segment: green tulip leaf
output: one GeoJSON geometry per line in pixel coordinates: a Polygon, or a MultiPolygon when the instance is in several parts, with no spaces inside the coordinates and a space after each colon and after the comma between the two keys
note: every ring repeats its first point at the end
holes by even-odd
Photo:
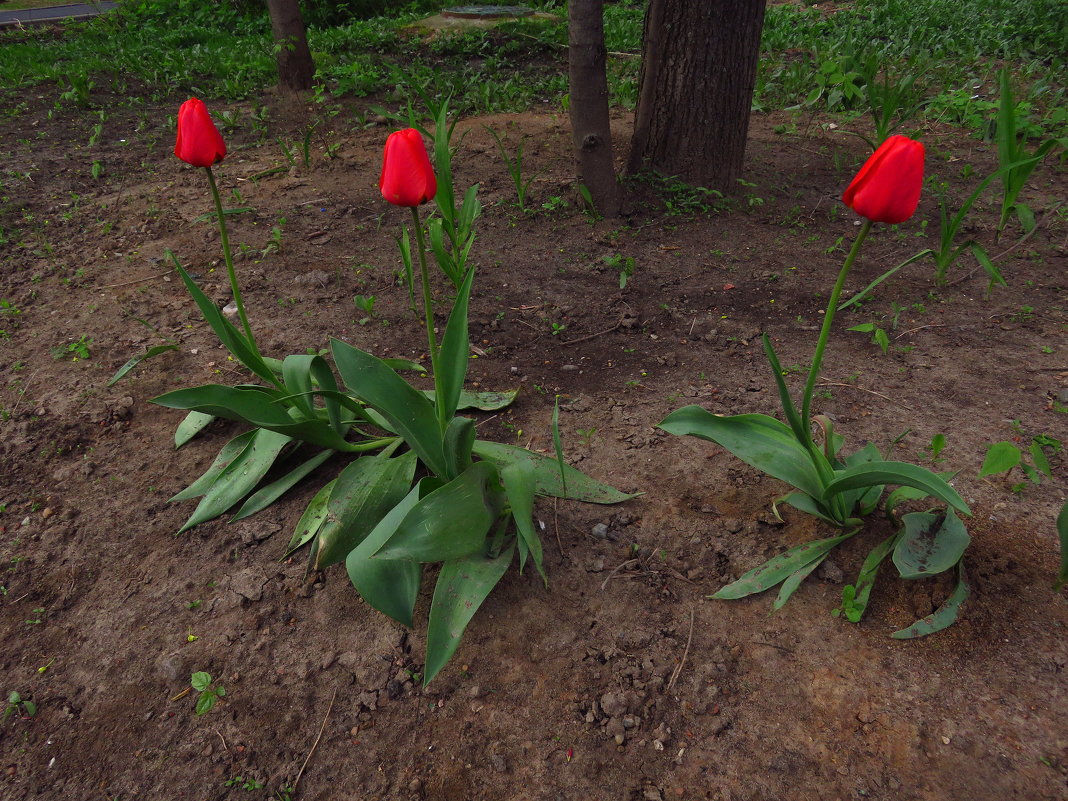
{"type": "Polygon", "coordinates": [[[773,511],[778,519],[782,519],[777,510],[778,505],[785,504],[793,507],[803,512],[814,516],[832,525],[839,525],[826,508],[805,493],[796,492],[785,495],[773,502],[773,511]]]}
{"type": "Polygon", "coordinates": [[[452,479],[465,471],[472,463],[472,448],[475,438],[475,426],[473,420],[465,417],[453,417],[447,428],[443,442],[443,450],[449,472],[447,476],[452,479]]]}
{"type": "Polygon", "coordinates": [[[320,466],[336,452],[332,450],[324,450],[304,462],[283,476],[257,491],[247,500],[233,517],[231,522],[254,515],[272,504],[313,471],[320,466]]]}
{"type": "Polygon", "coordinates": [[[765,332],[762,336],[762,344],[767,358],[770,364],[780,398],[780,402],[790,427],[794,434],[796,441],[805,442],[805,430],[799,411],[795,405],[784,380],[784,373],[769,337],[765,332]]]}
{"type": "Polygon", "coordinates": [[[958,565],[958,582],[950,596],[933,614],[916,621],[906,628],[893,632],[890,636],[896,639],[910,639],[928,635],[946,628],[951,625],[958,619],[961,608],[970,595],[970,589],[967,582],[962,561],[958,565]]]}
{"type": "Polygon", "coordinates": [[[327,518],[329,498],[336,483],[336,479],[326,484],[313,498],[303,513],[287,546],[282,558],[286,559],[294,552],[316,536],[327,518]]]}
{"type": "Polygon", "coordinates": [[[806,565],[793,572],[783,581],[776,599],[773,605],[773,610],[778,610],[785,604],[800,585],[826,558],[830,552],[821,555],[806,565]]]}
{"type": "Polygon", "coordinates": [[[748,572],[710,597],[714,599],[736,599],[764,591],[780,583],[796,572],[827,555],[830,550],[853,535],[851,532],[839,536],[813,541],[796,546],[748,572]]]}
{"type": "Polygon", "coordinates": [[[939,499],[966,515],[971,515],[970,509],[958,493],[943,479],[925,468],[902,462],[876,461],[863,463],[835,472],[834,478],[825,488],[823,492],[824,499],[852,489],[889,484],[907,486],[923,490],[930,496],[939,499]]]}
{"type": "Polygon", "coordinates": [[[440,393],[436,400],[445,405],[439,419],[451,420],[456,412],[468,369],[469,357],[468,308],[476,270],[470,269],[464,277],[445,328],[439,353],[437,368],[439,374],[434,376],[435,384],[440,393]]]}
{"type": "Polygon", "coordinates": [[[426,491],[432,480],[425,477],[398,503],[387,513],[364,539],[346,557],[346,570],[354,587],[369,605],[407,627],[413,626],[414,610],[421,582],[422,567],[418,562],[370,558],[395,532],[402,521],[426,491]]]}
{"type": "Polygon", "coordinates": [[[218,517],[251,492],[267,473],[284,447],[292,441],[289,437],[264,429],[256,429],[248,443],[236,457],[219,474],[203,497],[193,514],[177,533],[181,534],[199,524],[218,517]]]}
{"type": "Polygon", "coordinates": [[[338,476],[328,504],[328,515],[318,534],[315,546],[314,568],[321,569],[344,560],[347,556],[375,527],[392,508],[404,498],[410,487],[416,466],[415,453],[408,451],[398,458],[385,453],[372,457],[362,457],[350,463],[338,476]]]}
{"type": "Polygon", "coordinates": [[[615,504],[638,496],[624,493],[606,484],[601,483],[568,465],[563,465],[563,474],[566,478],[566,491],[560,467],[555,458],[514,446],[477,439],[473,446],[473,453],[483,459],[493,462],[502,470],[511,464],[521,461],[529,462],[533,468],[536,495],[565,498],[600,504],[615,504]]]}
{"type": "Polygon", "coordinates": [[[179,262],[173,252],[168,250],[167,254],[175,265],[188,291],[207,322],[222,343],[237,360],[253,373],[268,383],[275,384],[277,380],[275,374],[260,355],[253,344],[249,342],[223,314],[192,279],[179,262]]]}
{"type": "Polygon", "coordinates": [[[374,558],[409,560],[419,562],[437,562],[464,557],[485,549],[487,532],[502,510],[502,493],[498,469],[491,462],[477,462],[455,478],[421,499],[404,518],[390,537],[374,554],[374,558]]]}
{"type": "Polygon", "coordinates": [[[120,380],[136,366],[146,360],[152,358],[165,352],[178,349],[178,344],[161,344],[150,348],[145,352],[131,357],[125,364],[121,366],[111,378],[106,382],[105,386],[111,387],[120,380]]]}
{"type": "Polygon", "coordinates": [[[878,571],[882,563],[890,553],[901,536],[901,531],[885,539],[871,551],[862,566],[855,585],[848,585],[843,590],[843,605],[836,613],[843,613],[850,622],[858,623],[866,610],[878,571]]]}
{"type": "Polygon", "coordinates": [[[215,419],[214,416],[195,411],[190,411],[176,429],[174,437],[176,450],[181,447],[192,439],[211,423],[215,419]]]}
{"type": "Polygon", "coordinates": [[[225,468],[240,455],[256,435],[257,429],[253,429],[233,438],[224,445],[207,471],[185,489],[171,497],[167,502],[176,502],[202,496],[208,491],[225,468]]]}
{"type": "MultiPolygon", "coordinates": [[[[511,405],[519,394],[519,387],[514,390],[500,391],[473,392],[466,390],[461,390],[456,409],[458,410],[476,409],[482,411],[496,411],[511,405]]],[[[435,398],[435,390],[424,390],[423,394],[432,402],[435,398]]]]}
{"type": "Polygon", "coordinates": [[[542,544],[534,525],[533,516],[535,489],[534,467],[529,461],[517,461],[501,469],[501,476],[518,534],[519,568],[522,574],[528,554],[546,585],[547,580],[542,563],[543,559],[542,544]]]}
{"type": "Polygon", "coordinates": [[[750,414],[731,416],[715,415],[698,406],[692,405],[674,411],[657,426],[675,435],[690,435],[717,443],[743,461],[771,476],[787,483],[816,499],[830,497],[824,492],[823,483],[812,461],[813,455],[799,443],[793,431],[783,423],[766,415],[750,414]]]}
{"type": "Polygon", "coordinates": [[[514,543],[493,559],[479,553],[445,562],[441,568],[431,606],[427,634],[427,653],[424,674],[424,687],[434,678],[456,651],[466,627],[485,599],[503,576],[511,562],[515,548],[514,543]]]}
{"type": "Polygon", "coordinates": [[[170,392],[152,399],[153,403],[169,408],[194,410],[206,414],[246,423],[321,447],[342,451],[351,451],[358,446],[348,442],[321,419],[293,420],[281,400],[284,396],[276,390],[247,385],[234,387],[218,385],[205,385],[170,392]]]}
{"type": "Polygon", "coordinates": [[[330,342],[335,363],[345,385],[359,398],[374,408],[388,423],[391,430],[399,434],[430,470],[437,475],[448,474],[442,448],[442,435],[433,404],[379,359],[336,339],[330,342]]]}
{"type": "Polygon", "coordinates": [[[905,514],[902,519],[904,530],[894,549],[893,560],[902,578],[907,579],[923,578],[946,571],[958,563],[971,540],[964,525],[952,510],[948,510],[944,516],[925,512],[905,514]]]}

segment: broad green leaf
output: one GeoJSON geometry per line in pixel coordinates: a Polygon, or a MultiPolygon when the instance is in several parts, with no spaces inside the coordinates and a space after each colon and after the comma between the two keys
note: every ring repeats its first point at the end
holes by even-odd
{"type": "Polygon", "coordinates": [[[392,430],[399,434],[432,472],[438,475],[446,475],[447,471],[442,446],[442,437],[434,407],[420,392],[412,387],[382,361],[339,340],[331,340],[331,347],[335,363],[345,385],[359,398],[370,405],[388,421],[392,430]]]}
{"type": "Polygon", "coordinates": [[[189,409],[224,418],[248,423],[259,428],[270,430],[310,444],[350,453],[358,447],[337,434],[324,420],[294,420],[286,411],[285,406],[277,401],[283,396],[276,390],[250,386],[231,387],[219,385],[206,385],[169,392],[150,401],[168,408],[189,409]]]}
{"type": "Polygon", "coordinates": [[[487,533],[503,509],[498,469],[491,462],[477,462],[456,478],[422,498],[403,519],[393,534],[375,554],[373,558],[390,559],[403,559],[420,562],[437,562],[464,557],[484,549],[487,533]]]}
{"type": "Polygon", "coordinates": [[[451,420],[455,414],[466,377],[469,360],[468,306],[476,270],[470,269],[464,277],[445,328],[438,357],[437,369],[440,374],[433,377],[440,394],[437,400],[445,405],[439,419],[451,420]]]}
{"type": "Polygon", "coordinates": [[[257,429],[253,429],[230,440],[224,445],[207,471],[185,489],[171,497],[167,502],[174,502],[186,500],[204,495],[226,467],[243,452],[256,434],[257,429]]]}
{"type": "Polygon", "coordinates": [[[195,411],[190,411],[176,429],[174,437],[175,445],[176,449],[181,447],[192,439],[214,420],[214,416],[195,411]]]}
{"type": "MultiPolygon", "coordinates": [[[[512,390],[496,392],[491,391],[481,392],[473,392],[466,390],[461,391],[457,405],[457,410],[476,409],[482,411],[496,411],[506,407],[513,403],[519,392],[519,388],[512,390]]],[[[423,394],[432,402],[436,396],[434,390],[424,390],[423,394]]]]}
{"type": "Polygon", "coordinates": [[[824,553],[808,564],[802,567],[790,575],[783,581],[776,599],[773,605],[773,610],[778,610],[785,604],[800,585],[826,558],[830,554],[824,553]]]}
{"type": "Polygon", "coordinates": [[[1059,591],[1068,581],[1068,502],[1066,502],[1062,508],[1057,518],[1056,525],[1059,537],[1061,556],[1061,567],[1054,587],[1055,591],[1059,591]]]}
{"type": "Polygon", "coordinates": [[[566,493],[561,478],[559,465],[554,458],[518,447],[489,441],[476,440],[472,451],[481,458],[493,462],[502,470],[511,464],[521,461],[529,462],[533,466],[536,495],[559,497],[601,504],[616,504],[638,496],[624,493],[606,484],[601,483],[568,465],[563,465],[566,478],[566,493]]]}
{"type": "Polygon", "coordinates": [[[497,558],[488,558],[480,553],[448,561],[442,565],[431,606],[427,634],[427,653],[424,674],[424,687],[432,680],[456,651],[466,627],[485,599],[503,576],[512,560],[514,549],[514,545],[505,548],[497,558]]]}
{"type": "Polygon", "coordinates": [[[191,679],[191,685],[194,690],[201,692],[208,688],[211,685],[212,677],[206,672],[199,671],[192,674],[191,679]]]}
{"type": "Polygon", "coordinates": [[[271,505],[289,490],[326,461],[336,451],[330,450],[324,450],[306,461],[275,481],[257,491],[247,500],[233,517],[231,522],[253,515],[271,505]]]}
{"type": "Polygon", "coordinates": [[[215,518],[227,511],[254,489],[271,467],[283,448],[292,441],[289,437],[264,429],[255,429],[249,442],[239,455],[223,469],[205,494],[192,515],[177,533],[180,534],[199,524],[215,518]]]}
{"type": "Polygon", "coordinates": [[[1021,452],[1019,448],[1009,441],[1000,441],[989,446],[981,468],[978,475],[982,477],[1007,472],[1019,464],[1021,457],[1021,452]]]}
{"type": "Polygon", "coordinates": [[[760,414],[746,414],[731,416],[717,416],[698,406],[692,405],[672,412],[658,427],[675,435],[690,435],[715,442],[746,463],[797,488],[814,498],[823,499],[827,497],[809,451],[800,444],[790,428],[776,419],[760,414]]]}
{"type": "Polygon", "coordinates": [[[306,508],[299,521],[282,558],[285,559],[295,551],[314,538],[327,518],[329,498],[336,483],[336,478],[321,488],[306,508]]]}
{"type": "Polygon", "coordinates": [[[853,535],[852,532],[838,536],[814,541],[796,546],[748,572],[710,597],[716,599],[736,599],[767,590],[814,561],[821,559],[833,548],[853,535]]]}
{"type": "Polygon", "coordinates": [[[824,489],[824,498],[856,488],[890,484],[908,486],[924,490],[928,495],[943,501],[964,514],[971,515],[970,509],[958,493],[941,478],[925,468],[902,462],[878,461],[868,463],[864,463],[835,472],[834,478],[824,489]]]}
{"type": "Polygon", "coordinates": [[[397,458],[384,453],[374,457],[362,457],[349,464],[338,476],[328,504],[328,517],[320,530],[316,541],[314,565],[316,570],[340,562],[366,537],[389,511],[404,498],[410,487],[416,465],[415,453],[409,451],[397,458]]]}
{"type": "Polygon", "coordinates": [[[192,279],[172,252],[168,250],[167,254],[173,261],[186,287],[205,319],[223,344],[236,359],[253,373],[268,383],[277,385],[277,378],[262,358],[253,344],[249,342],[221,312],[192,279]]]}
{"type": "Polygon", "coordinates": [[[371,557],[393,534],[404,518],[419,500],[431,480],[425,478],[390,510],[363,540],[345,557],[346,569],[352,584],[369,605],[400,623],[409,627],[413,626],[414,607],[418,596],[423,567],[417,562],[376,558],[371,557]]]}
{"type": "Polygon", "coordinates": [[[213,708],[218,699],[217,694],[209,691],[203,693],[199,696],[195,705],[195,714],[199,716],[205,714],[213,708]]]}
{"type": "Polygon", "coordinates": [[[537,570],[545,583],[547,581],[542,562],[543,557],[541,540],[534,526],[533,517],[535,486],[534,468],[530,462],[522,461],[510,464],[501,470],[501,476],[518,534],[519,556],[519,569],[522,574],[528,554],[532,559],[537,570]]]}
{"type": "Polygon", "coordinates": [[[143,361],[152,358],[165,352],[178,349],[178,345],[174,344],[164,344],[151,347],[144,353],[133,356],[122,366],[118,369],[114,375],[104,385],[110,387],[120,380],[136,366],[143,361]]]}
{"type": "Polygon", "coordinates": [[[962,561],[958,565],[958,583],[950,596],[933,614],[916,621],[904,629],[898,630],[890,635],[896,639],[909,639],[928,635],[946,628],[957,620],[960,610],[970,594],[970,588],[967,584],[962,561]]]}
{"type": "Polygon", "coordinates": [[[947,510],[945,516],[924,512],[911,513],[903,516],[904,530],[894,549],[893,560],[902,578],[907,579],[923,578],[943,572],[958,563],[971,540],[964,525],[952,510],[947,510]]]}

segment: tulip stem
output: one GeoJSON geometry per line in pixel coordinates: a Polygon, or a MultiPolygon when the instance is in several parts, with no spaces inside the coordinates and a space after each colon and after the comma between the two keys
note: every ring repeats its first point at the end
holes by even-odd
{"type": "Polygon", "coordinates": [[[224,259],[235,304],[249,344],[256,355],[260,356],[244,306],[233,263],[231,251],[221,198],[212,170],[209,165],[206,169],[215,205],[224,259]]]}
{"type": "Polygon", "coordinates": [[[834,317],[847,276],[860,250],[862,244],[872,226],[870,218],[865,220],[840,271],[825,312],[823,322],[802,398],[802,426],[808,440],[805,444],[811,448],[811,419],[810,412],[811,400],[834,317]]]}
{"type": "Polygon", "coordinates": [[[430,359],[435,386],[436,409],[441,432],[444,433],[447,421],[444,420],[444,409],[439,372],[438,346],[434,330],[434,324],[433,303],[431,294],[424,233],[417,206],[411,206],[410,210],[412,214],[417,243],[417,249],[419,258],[424,310],[424,319],[427,335],[430,359]]]}

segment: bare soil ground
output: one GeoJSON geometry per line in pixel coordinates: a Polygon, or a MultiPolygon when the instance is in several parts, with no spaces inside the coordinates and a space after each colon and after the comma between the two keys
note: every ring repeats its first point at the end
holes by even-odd
{"type": "MultiPolygon", "coordinates": [[[[939,432],[948,440],[938,469],[960,470],[956,485],[974,510],[967,564],[973,594],[955,627],[920,641],[893,641],[887,634],[934,610],[951,588],[946,581],[906,582],[884,567],[867,616],[858,626],[830,616],[868,550],[891,530],[877,518],[773,615],[769,595],[725,603],[706,596],[773,554],[829,531],[790,509],[777,521],[769,504],[785,490],[710,443],[671,437],[653,427],[672,409],[694,402],[720,413],[777,412],[776,390],[760,349],[759,332],[772,334],[793,386],[810,358],[825,299],[857,223],[837,198],[865,155],[861,141],[785,116],[754,116],[745,186],[721,212],[672,215],[646,184],[634,183],[627,217],[594,221],[576,208],[567,119],[548,112],[470,120],[455,164],[460,188],[479,181],[486,209],[475,250],[479,271],[472,311],[472,383],[483,389],[523,388],[511,410],[480,418],[480,436],[547,449],[553,396],[560,393],[568,458],[593,476],[643,496],[618,507],[541,502],[550,585],[512,573],[488,599],[453,661],[425,691],[411,677],[422,669],[424,630],[406,631],[362,604],[340,567],[306,577],[303,558],[278,561],[306,501],[340,462],[326,464],[307,488],[246,522],[215,521],[175,537],[194,504],[165,501],[201,473],[236,427],[218,424],[177,452],[171,438],[181,415],[148,402],[174,387],[241,380],[163,258],[172,248],[221,305],[230,299],[224,273],[203,175],[172,158],[171,107],[135,109],[93,97],[108,113],[99,139],[89,146],[97,111],[50,111],[52,99],[29,96],[23,109],[0,119],[2,153],[0,309],[0,690],[33,699],[36,716],[10,715],[0,727],[0,795],[5,799],[265,799],[299,779],[299,799],[627,799],[895,799],[1068,799],[1068,608],[1050,588],[1058,565],[1054,519],[1068,488],[1063,453],[1051,455],[1054,479],[1012,491],[1022,477],[977,479],[987,443],[1045,435],[1067,440],[1068,296],[1064,213],[1040,214],[1040,229],[1020,244],[1018,229],[995,244],[996,197],[984,196],[965,231],[997,255],[1010,284],[985,297],[986,279],[965,256],[937,288],[928,262],[904,270],[858,311],[840,316],[825,364],[819,404],[855,446],[893,442],[900,458],[932,464],[924,448],[939,432]],[[534,214],[518,213],[509,177],[484,124],[525,148],[534,214]],[[228,691],[219,706],[197,718],[187,689],[192,671],[209,671],[228,691]],[[108,389],[104,382],[131,356],[163,341],[134,318],[181,343],[108,389]],[[880,320],[892,341],[889,354],[847,326],[880,320]],[[604,257],[633,257],[637,268],[623,291],[604,257]]],[[[350,110],[318,128],[311,161],[256,181],[249,177],[284,162],[276,136],[299,143],[301,111],[274,106],[268,134],[254,133],[247,106],[217,176],[230,205],[254,209],[230,217],[249,314],[270,356],[323,348],[333,335],[380,355],[420,357],[424,342],[407,306],[394,239],[405,216],[382,201],[375,186],[386,128],[355,129],[350,110]],[[370,320],[353,305],[356,294],[377,298],[370,320]],[[281,227],[281,249],[271,250],[272,226],[281,227]]],[[[996,163],[992,146],[953,129],[926,130],[930,166],[958,203],[996,163]]],[[[936,195],[927,192],[913,221],[872,235],[850,285],[854,291],[937,236],[936,195]]],[[[1038,210],[1065,199],[1064,165],[1051,160],[1036,172],[1025,197],[1038,210]]]]}

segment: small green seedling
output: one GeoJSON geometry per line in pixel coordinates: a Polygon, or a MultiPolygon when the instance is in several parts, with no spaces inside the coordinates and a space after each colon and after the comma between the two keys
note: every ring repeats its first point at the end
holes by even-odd
{"type": "Polygon", "coordinates": [[[619,274],[619,285],[620,289],[624,289],[628,281],[635,271],[636,265],[634,258],[629,256],[625,257],[620,254],[603,257],[603,261],[611,268],[618,270],[619,274]]]}
{"type": "Polygon", "coordinates": [[[219,684],[212,685],[212,676],[206,672],[194,672],[191,677],[191,687],[200,694],[195,705],[195,714],[199,716],[209,712],[219,700],[226,695],[225,687],[219,684]]]}
{"type": "Polygon", "coordinates": [[[21,694],[16,691],[12,691],[8,696],[2,719],[5,723],[13,714],[25,718],[33,717],[36,713],[37,706],[33,701],[23,698],[21,694]]]}
{"type": "Polygon", "coordinates": [[[940,454],[946,445],[946,437],[942,434],[937,434],[932,437],[930,442],[924,449],[929,453],[932,462],[937,463],[945,460],[940,458],[940,454]]]}
{"type": "MultiPolygon", "coordinates": [[[[1061,441],[1048,435],[1042,434],[1033,437],[1027,451],[1030,458],[1030,463],[1024,456],[1024,452],[1012,442],[1004,441],[990,444],[979,473],[980,478],[991,475],[1004,474],[1008,475],[1013,468],[1019,467],[1030,481],[1036,484],[1041,483],[1043,475],[1052,479],[1052,471],[1044,449],[1049,448],[1055,453],[1062,449],[1061,441]]],[[[1014,491],[1020,491],[1025,486],[1022,482],[1013,486],[1014,491]]]]}
{"type": "Polygon", "coordinates": [[[885,330],[872,323],[864,323],[849,328],[846,330],[872,334],[872,342],[879,345],[885,356],[889,348],[889,339],[885,330]]]}
{"type": "Polygon", "coordinates": [[[373,316],[373,312],[376,300],[376,296],[372,295],[366,296],[358,294],[354,296],[354,304],[359,311],[363,312],[366,316],[363,317],[357,322],[362,326],[367,324],[373,316]]]}
{"type": "Polygon", "coordinates": [[[247,791],[263,789],[264,785],[263,783],[251,778],[247,779],[241,776],[235,776],[224,783],[226,787],[239,787],[247,791]]]}

